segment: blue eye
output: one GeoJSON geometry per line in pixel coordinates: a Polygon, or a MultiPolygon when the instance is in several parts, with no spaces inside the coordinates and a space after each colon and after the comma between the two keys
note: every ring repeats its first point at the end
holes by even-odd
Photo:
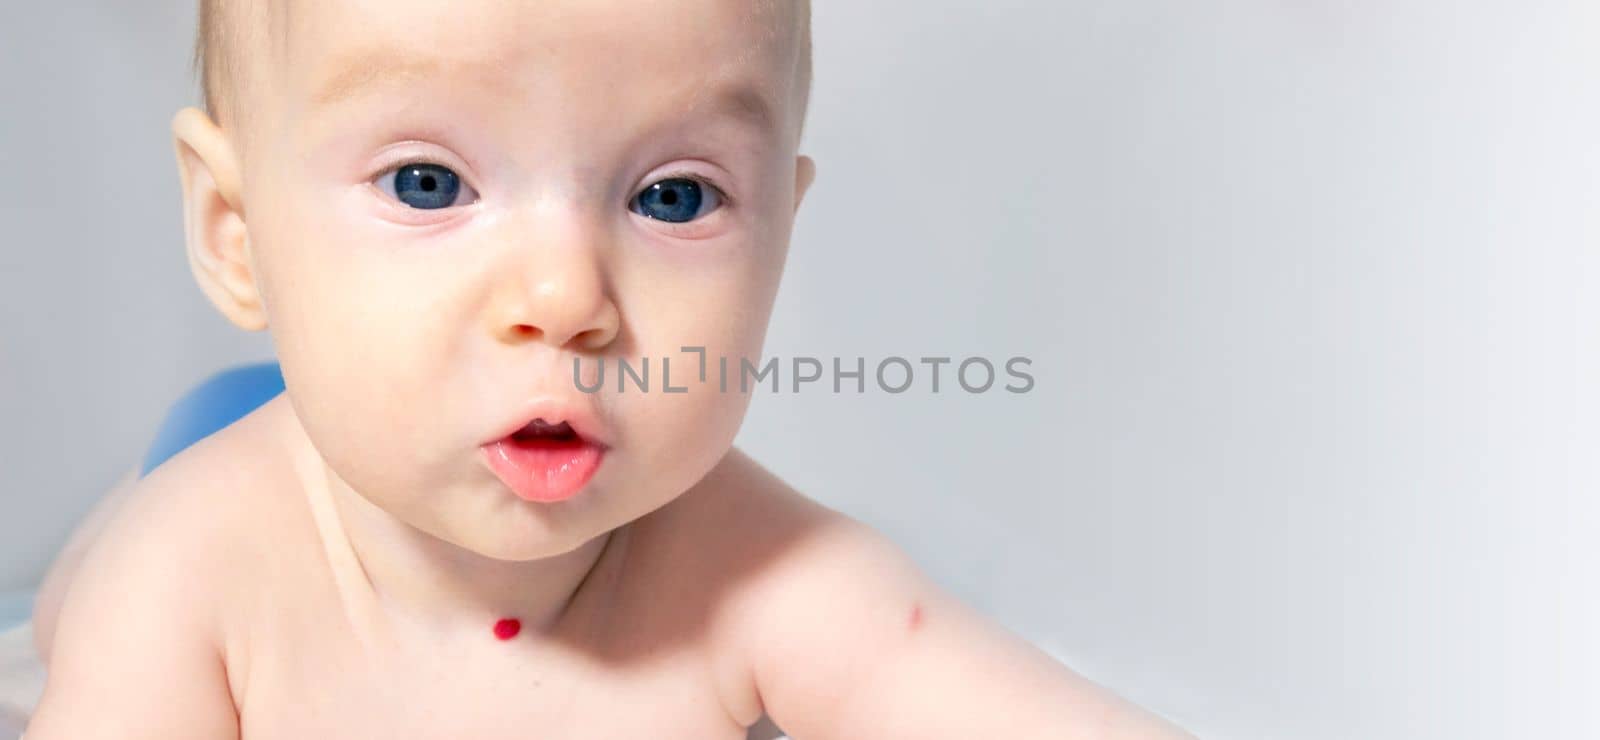
{"type": "Polygon", "coordinates": [[[686,178],[669,178],[653,184],[637,195],[631,205],[633,211],[649,218],[675,223],[687,222],[716,210],[721,201],[719,192],[713,187],[706,186],[695,180],[686,178]]]}
{"type": "Polygon", "coordinates": [[[448,168],[439,165],[416,163],[405,165],[379,178],[378,184],[383,191],[408,206],[418,209],[441,209],[473,201],[476,194],[462,182],[458,175],[448,168]]]}

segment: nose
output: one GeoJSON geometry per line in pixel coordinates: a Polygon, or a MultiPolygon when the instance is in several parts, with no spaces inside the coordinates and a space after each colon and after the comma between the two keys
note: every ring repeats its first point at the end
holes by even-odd
{"type": "Polygon", "coordinates": [[[620,328],[620,315],[608,291],[603,259],[605,234],[602,226],[587,224],[574,215],[553,215],[549,211],[506,224],[512,233],[506,234],[504,261],[495,265],[494,288],[487,316],[492,335],[506,345],[540,341],[554,347],[585,351],[597,350],[613,342],[620,328]]]}

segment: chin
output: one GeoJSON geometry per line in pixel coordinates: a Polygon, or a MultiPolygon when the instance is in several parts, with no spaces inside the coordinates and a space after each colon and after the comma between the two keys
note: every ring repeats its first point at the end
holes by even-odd
{"type": "Polygon", "coordinates": [[[502,527],[502,531],[491,533],[479,533],[475,536],[451,541],[458,546],[490,559],[515,562],[526,562],[556,557],[570,553],[593,539],[597,535],[583,536],[568,533],[544,532],[532,533],[526,530],[507,531],[502,527]]]}

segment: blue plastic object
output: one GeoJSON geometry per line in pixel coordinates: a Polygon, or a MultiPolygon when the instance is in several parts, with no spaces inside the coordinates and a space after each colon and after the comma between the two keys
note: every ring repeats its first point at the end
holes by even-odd
{"type": "Polygon", "coordinates": [[[141,478],[168,459],[200,440],[228,426],[284,391],[285,386],[279,365],[274,361],[234,367],[218,372],[195,387],[173,404],[144,457],[140,472],[141,478]]]}
{"type": "Polygon", "coordinates": [[[4,631],[25,623],[31,616],[34,595],[29,592],[0,592],[0,631],[4,631]]]}

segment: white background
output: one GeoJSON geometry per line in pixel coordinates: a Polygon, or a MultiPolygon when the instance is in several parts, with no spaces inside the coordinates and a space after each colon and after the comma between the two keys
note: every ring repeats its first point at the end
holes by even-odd
{"type": "MultiPolygon", "coordinates": [[[[1210,738],[1514,738],[1595,736],[1596,585],[1597,299],[1594,290],[1600,150],[1600,5],[1581,2],[1055,0],[817,2],[815,94],[805,147],[821,174],[803,210],[767,345],[768,356],[1031,356],[1037,385],[1029,395],[945,393],[765,395],[754,403],[740,443],[800,489],[891,534],[943,584],[1079,670],[1210,738]]],[[[116,476],[137,461],[169,402],[222,366],[269,357],[266,336],[236,332],[205,303],[184,262],[168,116],[194,97],[186,68],[193,22],[188,1],[7,3],[0,34],[0,585],[29,588],[73,524],[116,476]]]]}

